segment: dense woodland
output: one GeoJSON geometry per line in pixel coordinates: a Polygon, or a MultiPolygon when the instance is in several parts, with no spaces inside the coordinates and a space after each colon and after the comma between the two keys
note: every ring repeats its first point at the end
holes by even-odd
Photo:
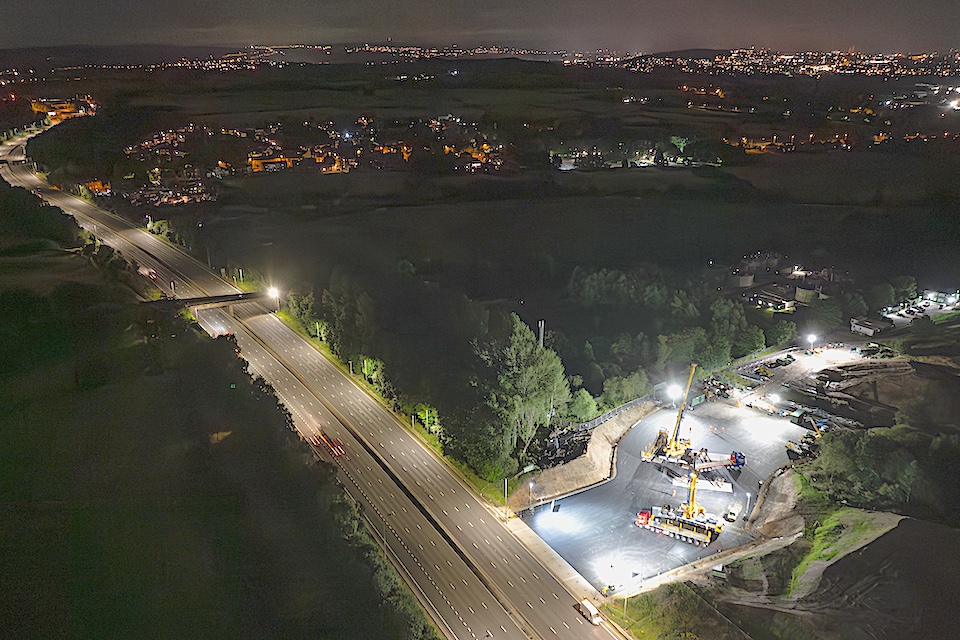
{"type": "MultiPolygon", "coordinates": [[[[674,289],[664,284],[664,272],[650,266],[629,274],[606,270],[589,273],[576,269],[567,288],[570,299],[588,311],[598,308],[615,317],[650,318],[650,323],[634,325],[651,331],[602,336],[575,345],[562,333],[549,333],[542,349],[532,328],[515,313],[492,312],[461,297],[458,315],[444,315],[468,321],[456,327],[461,344],[434,344],[441,350],[431,356],[444,361],[447,374],[459,373],[457,380],[426,380],[428,385],[448,392],[437,396],[411,394],[392,372],[405,369],[404,364],[383,360],[381,345],[389,349],[391,326],[374,298],[364,291],[352,292],[340,279],[335,290],[323,290],[319,305],[313,293],[287,295],[288,309],[307,331],[326,343],[340,360],[360,363],[360,372],[397,409],[419,417],[426,428],[439,437],[448,452],[465,461],[489,481],[514,474],[519,466],[530,463],[550,436],[552,415],[583,422],[604,411],[651,392],[651,379],[662,380],[671,372],[681,371],[691,362],[698,363],[701,377],[722,370],[737,358],[792,344],[797,339],[797,324],[779,314],[751,313],[743,302],[702,283],[686,282],[686,288],[674,289]],[[569,355],[577,373],[568,372],[561,354],[569,355]],[[454,348],[459,350],[460,363],[453,359],[454,348]]],[[[823,333],[838,329],[852,316],[869,312],[862,293],[851,288],[813,305],[806,315],[807,323],[823,333]]],[[[897,277],[868,289],[865,294],[883,305],[916,294],[916,284],[912,277],[897,277]]],[[[418,363],[430,358],[431,340],[418,343],[418,363]]]]}

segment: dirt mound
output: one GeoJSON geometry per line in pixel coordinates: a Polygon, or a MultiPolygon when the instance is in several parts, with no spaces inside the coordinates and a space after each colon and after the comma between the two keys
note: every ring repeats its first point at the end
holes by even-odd
{"type": "Polygon", "coordinates": [[[941,425],[950,423],[955,424],[960,413],[960,369],[942,364],[913,361],[909,361],[910,371],[906,374],[899,368],[893,376],[880,374],[863,380],[846,388],[846,393],[864,400],[868,399],[898,408],[913,407],[921,413],[925,419],[919,422],[941,425]]]}
{"type": "Polygon", "coordinates": [[[945,638],[958,636],[957,618],[960,613],[960,603],[956,596],[960,588],[960,563],[957,559],[957,549],[960,544],[960,531],[920,520],[904,519],[896,528],[858,551],[845,557],[824,571],[820,588],[802,602],[811,611],[820,610],[841,614],[862,629],[877,638],[945,638]]]}
{"type": "Polygon", "coordinates": [[[766,538],[773,538],[793,535],[803,530],[804,524],[802,515],[797,509],[798,488],[794,480],[793,470],[789,469],[772,480],[763,490],[759,498],[759,505],[753,515],[751,522],[757,533],[766,538]]]}
{"type": "MultiPolygon", "coordinates": [[[[960,587],[960,564],[955,560],[960,531],[918,520],[902,519],[898,526],[862,547],[823,567],[809,566],[804,575],[816,574],[818,585],[801,585],[817,589],[803,597],[780,597],[790,586],[776,576],[789,575],[807,541],[801,538],[790,546],[759,557],[749,557],[727,568],[727,585],[701,592],[724,615],[751,637],[847,639],[872,638],[943,638],[956,636],[956,620],[960,607],[954,595],[960,587]]],[[[871,513],[875,517],[894,517],[890,514],[871,513]]]]}
{"type": "Polygon", "coordinates": [[[960,540],[960,531],[918,520],[904,519],[892,530],[825,568],[815,592],[799,599],[778,597],[789,586],[775,576],[789,573],[805,541],[800,539],[790,546],[762,556],[749,557],[727,568],[727,585],[700,591],[726,618],[732,621],[751,638],[816,638],[846,640],[865,638],[951,638],[956,636],[956,619],[960,611],[960,604],[954,596],[960,587],[960,574],[953,559],[960,540]]]}
{"type": "Polygon", "coordinates": [[[882,361],[866,361],[824,369],[817,377],[826,394],[876,416],[879,424],[892,424],[893,415],[906,407],[921,418],[918,422],[940,426],[957,423],[956,416],[960,415],[960,370],[947,359],[940,359],[924,362],[912,360],[897,359],[882,361]]]}

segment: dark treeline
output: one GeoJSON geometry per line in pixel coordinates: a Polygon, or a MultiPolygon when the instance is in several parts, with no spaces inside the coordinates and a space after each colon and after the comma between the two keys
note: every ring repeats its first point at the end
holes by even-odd
{"type": "Polygon", "coordinates": [[[9,131],[21,128],[39,121],[40,117],[34,113],[29,100],[21,96],[18,97],[15,93],[5,93],[0,99],[0,138],[9,131]]]}
{"type": "Polygon", "coordinates": [[[436,409],[429,429],[437,434],[449,452],[465,461],[490,480],[510,474],[534,458],[549,431],[550,415],[582,421],[651,391],[650,377],[662,380],[667,371],[698,362],[705,374],[722,368],[735,358],[795,339],[797,326],[788,320],[748,320],[744,305],[692,282],[673,283],[659,270],[652,267],[632,273],[576,270],[569,282],[570,301],[588,312],[633,318],[632,326],[647,330],[619,334],[608,340],[599,335],[577,344],[560,331],[547,332],[544,348],[540,348],[537,335],[514,313],[460,297],[445,296],[415,276],[408,262],[397,270],[394,297],[376,299],[344,276],[336,273],[323,291],[288,295],[287,308],[311,333],[327,343],[332,353],[364,376],[398,410],[417,415],[436,409]],[[567,371],[563,360],[574,363],[575,374],[567,371]]]}
{"type": "Polygon", "coordinates": [[[561,329],[546,331],[544,348],[540,348],[533,321],[525,321],[507,307],[471,300],[461,293],[455,295],[419,276],[413,263],[402,259],[395,270],[372,285],[358,274],[350,277],[336,270],[325,289],[287,295],[287,308],[309,332],[327,343],[332,353],[364,377],[399,411],[420,417],[420,422],[439,438],[447,452],[466,462],[489,481],[514,473],[517,468],[536,460],[549,435],[551,415],[581,422],[651,391],[653,382],[664,380],[696,361],[703,376],[720,370],[739,358],[795,342],[800,321],[804,330],[824,335],[843,326],[852,316],[867,315],[882,306],[917,295],[916,279],[904,275],[864,285],[848,279],[835,285],[831,295],[790,316],[757,310],[723,287],[726,272],[705,271],[689,276],[648,264],[632,270],[575,268],[568,280],[564,300],[570,320],[561,329]]]}
{"type": "Polygon", "coordinates": [[[938,424],[925,415],[923,403],[937,400],[933,398],[919,398],[897,413],[894,426],[842,432],[825,436],[819,457],[800,468],[812,488],[822,496],[824,508],[833,508],[840,503],[872,509],[893,511],[907,515],[942,522],[955,528],[960,522],[960,439],[954,428],[938,424]]]}
{"type": "Polygon", "coordinates": [[[65,216],[59,208],[44,205],[42,201],[24,189],[10,187],[4,182],[0,183],[0,234],[6,236],[8,244],[35,241],[50,241],[61,247],[77,246],[80,235],[80,229],[71,217],[65,216]]]}

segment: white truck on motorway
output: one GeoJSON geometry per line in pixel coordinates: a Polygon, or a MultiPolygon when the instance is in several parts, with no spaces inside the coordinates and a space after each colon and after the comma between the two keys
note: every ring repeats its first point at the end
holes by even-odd
{"type": "Polygon", "coordinates": [[[577,603],[577,609],[583,617],[587,619],[593,625],[601,625],[601,616],[598,609],[590,600],[586,598],[577,603]]]}

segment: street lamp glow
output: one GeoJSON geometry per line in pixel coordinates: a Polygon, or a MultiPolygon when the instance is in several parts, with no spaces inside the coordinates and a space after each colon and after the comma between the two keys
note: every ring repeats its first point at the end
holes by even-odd
{"type": "Polygon", "coordinates": [[[670,398],[675,401],[679,398],[682,392],[678,385],[672,385],[667,388],[667,393],[670,398]]]}
{"type": "Polygon", "coordinates": [[[809,341],[811,349],[813,348],[813,345],[817,339],[817,336],[813,334],[809,334],[807,337],[808,342],[809,341]]]}
{"type": "Polygon", "coordinates": [[[277,298],[279,296],[279,292],[277,288],[275,287],[271,287],[268,291],[268,295],[273,298],[277,298]]]}

